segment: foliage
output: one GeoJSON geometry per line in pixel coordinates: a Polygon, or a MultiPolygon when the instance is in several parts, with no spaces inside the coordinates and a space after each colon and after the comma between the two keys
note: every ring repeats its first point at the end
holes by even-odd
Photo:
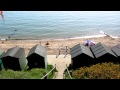
{"type": "MultiPolygon", "coordinates": [[[[55,74],[55,72],[54,69],[53,72],[50,73],[47,78],[49,79],[53,79],[53,78],[55,74]]],[[[48,72],[47,70],[48,73],[51,69],[53,69],[53,66],[54,65],[48,65],[47,68],[48,72]]]]}
{"type": "Polygon", "coordinates": [[[102,64],[99,63],[95,65],[93,65],[89,67],[82,67],[78,69],[73,71],[72,74],[75,79],[120,79],[120,65],[119,64],[115,64],[110,62],[108,63],[100,63],[102,64]]]}
{"type": "MultiPolygon", "coordinates": [[[[36,68],[29,70],[18,71],[8,70],[7,71],[5,70],[0,71],[0,79],[38,79],[42,78],[44,73],[46,72],[46,73],[50,71],[53,67],[52,65],[48,65],[47,67],[49,67],[47,69],[37,68],[36,68]]],[[[54,74],[51,73],[48,77],[48,80],[50,78],[51,79],[52,78],[54,74]]]]}
{"type": "MultiPolygon", "coordinates": [[[[65,73],[65,79],[71,79],[67,71],[65,73]]],[[[72,78],[73,80],[73,77],[72,78]]]]}
{"type": "Polygon", "coordinates": [[[65,79],[70,79],[69,75],[67,71],[65,71],[65,79]]]}

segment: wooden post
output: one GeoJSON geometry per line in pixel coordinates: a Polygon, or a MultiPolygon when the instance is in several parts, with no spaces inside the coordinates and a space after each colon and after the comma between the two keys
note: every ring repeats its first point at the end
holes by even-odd
{"type": "Polygon", "coordinates": [[[60,54],[60,48],[59,50],[59,56],[60,54]]]}
{"type": "Polygon", "coordinates": [[[57,58],[60,54],[60,48],[59,50],[58,54],[59,53],[56,57],[57,58]]]}

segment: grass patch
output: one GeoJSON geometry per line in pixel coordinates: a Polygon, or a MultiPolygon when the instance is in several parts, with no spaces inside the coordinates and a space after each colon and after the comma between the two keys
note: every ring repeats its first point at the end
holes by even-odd
{"type": "MultiPolygon", "coordinates": [[[[53,70],[53,72],[52,72],[48,75],[47,79],[53,79],[54,75],[55,75],[55,71],[53,70]]],[[[53,65],[48,65],[47,68],[47,72],[48,72],[52,69],[53,69],[53,65]]]]}
{"type": "MultiPolygon", "coordinates": [[[[36,68],[30,70],[18,71],[8,70],[4,70],[0,71],[0,79],[41,79],[42,78],[44,73],[46,72],[46,73],[50,71],[53,67],[52,65],[48,65],[47,68],[48,69],[36,68]]],[[[53,74],[51,72],[50,75],[49,74],[47,78],[50,79],[52,79],[54,75],[54,71],[53,74]]]]}
{"type": "MultiPolygon", "coordinates": [[[[65,79],[71,79],[67,71],[67,69],[64,71],[64,74],[65,74],[65,79]]],[[[71,71],[74,71],[72,70],[71,64],[69,64],[68,69],[70,73],[71,71]]],[[[72,74],[71,77],[72,77],[72,79],[74,79],[72,76],[72,74]]],[[[70,74],[71,74],[71,73],[70,74]]]]}
{"type": "Polygon", "coordinates": [[[67,71],[65,71],[65,79],[70,79],[70,77],[67,71]]]}

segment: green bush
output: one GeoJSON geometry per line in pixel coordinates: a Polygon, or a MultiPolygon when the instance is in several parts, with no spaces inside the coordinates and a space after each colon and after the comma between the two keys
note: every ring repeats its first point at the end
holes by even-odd
{"type": "Polygon", "coordinates": [[[100,63],[102,64],[99,63],[95,65],[93,65],[89,67],[82,67],[78,69],[73,71],[72,74],[75,79],[120,79],[120,65],[118,64],[114,64],[110,62],[108,63],[100,63]]]}

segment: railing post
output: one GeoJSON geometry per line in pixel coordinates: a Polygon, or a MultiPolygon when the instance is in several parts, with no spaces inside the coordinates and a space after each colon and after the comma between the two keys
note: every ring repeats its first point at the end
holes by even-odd
{"type": "Polygon", "coordinates": [[[55,63],[55,67],[54,71],[58,71],[56,69],[56,65],[55,63]]]}
{"type": "Polygon", "coordinates": [[[52,72],[53,75],[53,70],[57,69],[56,68],[56,63],[55,66],[52,70],[47,73],[45,72],[43,73],[43,77],[40,79],[47,79],[48,78],[48,74],[50,74],[52,72]]]}
{"type": "Polygon", "coordinates": [[[56,63],[55,65],[55,70],[56,68],[56,63]]]}
{"type": "Polygon", "coordinates": [[[52,76],[53,74],[53,69],[52,71],[52,76]]]}
{"type": "Polygon", "coordinates": [[[67,45],[66,47],[66,54],[67,52],[67,45]]]}
{"type": "Polygon", "coordinates": [[[69,72],[68,67],[66,63],[67,71],[68,73],[71,79],[72,79],[72,71],[70,71],[69,72]]]}
{"type": "Polygon", "coordinates": [[[72,75],[72,71],[69,71],[71,76],[72,78],[73,76],[72,75]]]}
{"type": "Polygon", "coordinates": [[[60,54],[60,48],[58,54],[56,57],[57,58],[60,54]]]}
{"type": "Polygon", "coordinates": [[[66,79],[65,75],[65,71],[63,74],[63,79],[66,79]]]}
{"type": "Polygon", "coordinates": [[[65,59],[66,55],[70,54],[69,49],[69,47],[67,45],[65,51],[66,53],[64,57],[65,59]]]}
{"type": "Polygon", "coordinates": [[[58,57],[60,54],[60,49],[59,47],[58,57]]]}

